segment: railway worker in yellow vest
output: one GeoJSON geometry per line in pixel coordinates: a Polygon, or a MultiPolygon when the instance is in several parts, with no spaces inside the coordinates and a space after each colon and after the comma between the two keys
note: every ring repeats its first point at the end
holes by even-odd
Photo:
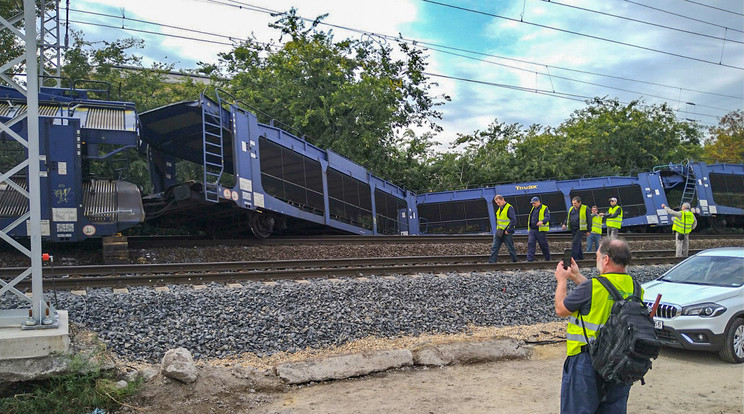
{"type": "Polygon", "coordinates": [[[527,255],[527,261],[534,261],[536,249],[536,243],[539,243],[541,250],[544,255],[546,261],[550,261],[550,251],[546,235],[549,230],[550,212],[547,206],[543,205],[538,197],[532,197],[531,201],[532,207],[529,214],[528,227],[529,234],[528,238],[527,255]]]}
{"type": "Polygon", "coordinates": [[[576,260],[583,260],[584,256],[582,246],[584,234],[589,236],[590,232],[589,232],[591,220],[590,212],[586,205],[582,205],[581,199],[578,195],[572,198],[572,207],[569,209],[567,218],[562,227],[564,230],[568,228],[571,232],[573,237],[572,246],[572,257],[576,260]]]}
{"type": "Polygon", "coordinates": [[[618,237],[619,231],[621,227],[622,223],[623,215],[623,211],[622,207],[617,204],[618,202],[617,198],[613,197],[609,199],[610,207],[604,217],[608,229],[607,234],[610,237],[618,237]]]}
{"type": "MultiPolygon", "coordinates": [[[[588,279],[582,275],[576,262],[572,260],[571,266],[564,270],[562,260],[556,268],[555,275],[557,282],[554,305],[556,314],[562,317],[570,316],[567,328],[567,357],[564,363],[561,390],[560,412],[569,414],[584,413],[626,413],[630,386],[622,383],[601,384],[592,366],[590,354],[586,348],[585,328],[589,342],[596,338],[596,331],[607,322],[614,302],[600,282],[594,279],[588,279]],[[567,279],[573,280],[577,286],[567,294],[567,279]]],[[[633,291],[633,279],[627,274],[626,269],[630,262],[631,254],[628,244],[621,239],[605,237],[601,240],[596,255],[596,264],[599,274],[608,279],[625,298],[633,291]]]]}
{"type": "Polygon", "coordinates": [[[496,213],[497,226],[494,235],[489,263],[496,263],[498,260],[498,253],[501,247],[502,243],[505,244],[511,258],[511,262],[517,262],[517,257],[513,241],[512,234],[517,221],[514,209],[509,203],[507,203],[502,195],[498,194],[494,196],[494,201],[498,206],[496,213]]]}
{"type": "Polygon", "coordinates": [[[665,209],[667,213],[673,216],[673,223],[672,230],[675,235],[676,257],[687,257],[689,254],[689,233],[697,227],[697,221],[695,215],[690,211],[691,207],[689,203],[683,203],[680,211],[676,211],[663,204],[661,206],[665,209]]]}
{"type": "Polygon", "coordinates": [[[603,217],[598,211],[598,207],[594,204],[591,208],[591,231],[587,240],[587,248],[586,252],[593,252],[598,248],[602,233],[603,217]]]}

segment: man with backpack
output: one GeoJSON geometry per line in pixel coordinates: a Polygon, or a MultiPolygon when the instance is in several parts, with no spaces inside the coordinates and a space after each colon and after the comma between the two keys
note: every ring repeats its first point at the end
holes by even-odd
{"type": "MultiPolygon", "coordinates": [[[[624,240],[613,238],[604,238],[600,242],[596,255],[596,265],[601,277],[588,279],[581,274],[576,263],[572,258],[570,267],[564,268],[562,260],[558,265],[555,272],[557,283],[555,294],[555,311],[558,316],[570,317],[567,330],[567,358],[564,363],[561,390],[561,413],[626,413],[627,401],[632,382],[641,378],[650,367],[650,359],[658,356],[659,344],[654,331],[653,323],[641,301],[643,293],[638,284],[625,272],[632,256],[629,247],[624,240]],[[631,320],[630,324],[638,324],[642,333],[646,335],[642,340],[630,339],[634,343],[624,348],[632,348],[631,356],[622,353],[622,347],[608,346],[607,340],[624,342],[626,338],[610,337],[606,329],[616,321],[619,307],[616,303],[620,305],[630,303],[626,310],[632,309],[637,314],[632,316],[642,322],[631,320]],[[616,290],[618,300],[613,300],[614,296],[600,280],[602,277],[609,281],[611,290],[616,290]],[[568,278],[578,285],[568,294],[567,289],[568,278]],[[610,379],[602,378],[611,371],[610,379]],[[604,353],[599,359],[594,356],[604,353]],[[597,361],[604,361],[600,367],[597,361]]],[[[621,335],[625,334],[613,325],[611,334],[621,335]]]]}

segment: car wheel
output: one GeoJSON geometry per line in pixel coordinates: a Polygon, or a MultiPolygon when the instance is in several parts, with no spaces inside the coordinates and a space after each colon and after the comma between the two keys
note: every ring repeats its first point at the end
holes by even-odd
{"type": "Polygon", "coordinates": [[[740,363],[744,362],[744,319],[740,318],[736,318],[731,324],[726,332],[723,348],[719,352],[720,357],[725,361],[735,363],[740,363]]]}

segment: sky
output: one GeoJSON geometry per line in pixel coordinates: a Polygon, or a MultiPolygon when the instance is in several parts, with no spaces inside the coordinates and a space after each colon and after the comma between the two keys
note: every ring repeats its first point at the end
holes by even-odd
{"type": "Polygon", "coordinates": [[[300,16],[312,19],[328,12],[323,22],[333,25],[335,40],[365,38],[367,33],[403,37],[426,49],[429,79],[439,85],[431,92],[434,96],[448,95],[452,100],[439,107],[444,118],[437,122],[444,130],[434,137],[445,151],[458,134],[472,134],[494,122],[523,125],[559,126],[594,97],[615,98],[626,104],[637,99],[648,105],[668,104],[681,120],[693,120],[705,127],[717,125],[721,116],[744,107],[744,0],[636,0],[574,1],[510,0],[488,1],[454,0],[377,0],[373,1],[303,0],[95,0],[70,0],[69,27],[83,32],[87,41],[96,42],[131,37],[144,39],[146,48],[136,51],[147,66],[156,61],[175,65],[176,69],[195,69],[198,62],[217,63],[217,53],[231,51],[233,42],[252,37],[259,41],[279,40],[280,33],[267,25],[276,19],[266,11],[285,11],[294,6],[300,16]]]}

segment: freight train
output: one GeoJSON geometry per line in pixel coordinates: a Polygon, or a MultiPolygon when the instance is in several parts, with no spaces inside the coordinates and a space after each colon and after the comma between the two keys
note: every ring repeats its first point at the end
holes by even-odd
{"type": "MultiPolygon", "coordinates": [[[[136,149],[139,142],[139,124],[137,112],[133,103],[93,99],[93,95],[102,95],[103,89],[45,88],[39,92],[39,134],[42,237],[53,242],[73,242],[115,234],[144,221],[144,212],[140,190],[136,185],[120,179],[100,178],[96,173],[103,165],[128,150],[136,149]]],[[[13,133],[27,140],[28,127],[25,96],[12,88],[0,86],[0,119],[11,131],[0,131],[0,229],[9,229],[5,234],[15,237],[28,236],[28,226],[21,224],[28,219],[29,207],[26,169],[19,166],[28,158],[26,147],[14,138],[13,133]]]]}
{"type": "MultiPolygon", "coordinates": [[[[597,204],[601,211],[607,208],[609,197],[616,197],[624,210],[623,229],[632,231],[667,230],[672,221],[660,204],[676,206],[689,201],[702,224],[718,230],[727,227],[744,227],[744,164],[706,164],[698,162],[666,165],[629,177],[601,177],[505,184],[475,189],[416,194],[373,175],[362,166],[334,152],[317,147],[275,125],[259,123],[255,115],[228,93],[216,89],[211,98],[204,93],[195,101],[179,102],[139,114],[132,103],[92,99],[101,90],[42,88],[40,95],[40,143],[42,160],[41,195],[44,237],[55,242],[78,241],[116,234],[146,220],[160,227],[184,227],[216,237],[238,237],[251,233],[260,239],[283,233],[338,233],[368,235],[490,234],[495,228],[494,194],[502,194],[517,211],[517,233],[525,233],[531,197],[538,196],[552,211],[551,231],[559,231],[573,196],[579,195],[587,205],[597,204]],[[153,192],[143,197],[139,188],[124,179],[101,179],[99,165],[129,150],[137,150],[147,158],[153,192]]],[[[2,172],[0,187],[0,227],[25,219],[28,209],[24,169],[8,170],[7,165],[25,156],[24,148],[4,131],[0,135],[2,172]]],[[[22,95],[10,88],[0,87],[0,121],[13,120],[26,109],[22,95]]],[[[18,226],[8,234],[12,236],[27,236],[26,226],[18,226]]],[[[10,128],[25,137],[26,125],[22,120],[10,128]]]]}

